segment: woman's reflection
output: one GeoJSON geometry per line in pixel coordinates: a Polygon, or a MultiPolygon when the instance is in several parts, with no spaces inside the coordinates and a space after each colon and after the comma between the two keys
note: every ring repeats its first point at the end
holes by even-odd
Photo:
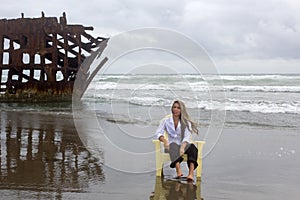
{"type": "Polygon", "coordinates": [[[155,190],[153,194],[150,197],[151,200],[195,200],[195,199],[199,200],[203,200],[203,198],[201,198],[201,182],[199,179],[196,183],[192,182],[183,181],[177,180],[170,180],[159,177],[156,178],[155,190]]]}

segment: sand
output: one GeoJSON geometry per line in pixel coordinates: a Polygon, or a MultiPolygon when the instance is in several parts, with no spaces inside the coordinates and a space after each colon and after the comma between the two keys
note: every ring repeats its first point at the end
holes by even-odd
{"type": "MultiPolygon", "coordinates": [[[[124,166],[114,170],[116,155],[109,151],[104,154],[108,164],[94,159],[83,146],[73,122],[72,116],[67,114],[54,114],[33,112],[1,111],[1,181],[0,185],[1,193],[0,199],[102,199],[155,199],[158,195],[160,199],[165,199],[179,187],[184,195],[186,200],[191,197],[186,195],[187,191],[197,192],[196,196],[206,199],[241,199],[245,200],[262,199],[299,199],[300,195],[299,187],[300,183],[300,131],[291,129],[279,129],[252,127],[228,127],[223,129],[221,136],[212,151],[205,156],[203,163],[203,171],[201,183],[194,182],[195,188],[184,183],[180,184],[173,182],[168,182],[166,178],[175,176],[175,172],[166,166],[166,177],[161,183],[160,179],[156,179],[154,170],[155,164],[153,153],[135,160],[130,157],[119,158],[124,166]],[[136,170],[140,173],[125,172],[131,166],[135,166],[131,171],[136,170]],[[12,163],[8,166],[8,157],[12,163]],[[35,170],[30,170],[33,165],[35,170]]],[[[143,128],[147,130],[140,146],[131,147],[138,139],[132,136],[117,141],[118,145],[126,149],[147,152],[153,148],[150,131],[155,131],[156,126],[138,127],[133,124],[124,124],[118,127],[114,122],[101,121],[101,127],[105,129],[107,133],[111,133],[112,139],[125,129],[134,132],[140,132],[143,128]]],[[[84,130],[91,133],[97,131],[87,125],[84,130]]],[[[183,163],[184,173],[188,171],[183,163]]],[[[204,126],[201,132],[205,132],[204,126]]]]}

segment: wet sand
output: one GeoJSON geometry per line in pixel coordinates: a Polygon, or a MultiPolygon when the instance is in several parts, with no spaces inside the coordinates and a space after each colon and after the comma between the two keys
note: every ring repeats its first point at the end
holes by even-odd
{"type": "MultiPolygon", "coordinates": [[[[224,129],[215,148],[204,158],[202,179],[201,183],[196,181],[193,187],[185,183],[171,182],[166,179],[175,176],[175,172],[166,166],[165,170],[166,176],[164,180],[156,179],[154,170],[155,164],[153,154],[149,154],[146,160],[129,158],[125,164],[127,158],[123,158],[124,169],[115,170],[113,161],[115,154],[111,152],[105,154],[108,165],[98,160],[85,149],[77,134],[71,115],[60,115],[40,113],[15,112],[1,111],[1,181],[0,185],[1,195],[0,199],[106,199],[112,200],[117,199],[170,199],[170,194],[176,194],[172,198],[194,199],[193,195],[186,195],[187,191],[205,199],[284,199],[298,199],[300,195],[298,188],[300,184],[300,137],[299,130],[285,129],[278,130],[254,128],[243,128],[237,127],[224,129]],[[140,173],[123,172],[133,165],[140,173]]],[[[113,122],[101,121],[101,126],[113,137],[125,129],[129,132],[139,132],[143,127],[139,128],[132,124],[120,124],[117,128],[113,122]]],[[[146,152],[154,148],[150,138],[150,132],[156,130],[154,126],[148,126],[140,146],[136,146],[133,149],[142,149],[146,152]]],[[[132,137],[118,141],[120,146],[132,150],[132,137]]],[[[96,131],[87,125],[85,131],[90,132],[96,131]]],[[[187,171],[184,164],[182,164],[185,174],[187,171]]]]}
{"type": "Polygon", "coordinates": [[[300,177],[300,145],[299,147],[300,138],[299,131],[295,130],[263,130],[254,128],[245,130],[237,128],[235,129],[225,129],[218,144],[212,153],[204,161],[204,169],[202,186],[203,196],[207,199],[298,199],[300,195],[298,188],[300,181],[297,177],[300,177]]]}

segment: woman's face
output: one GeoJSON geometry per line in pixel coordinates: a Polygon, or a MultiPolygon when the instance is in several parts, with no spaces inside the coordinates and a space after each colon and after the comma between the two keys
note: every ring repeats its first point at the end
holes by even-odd
{"type": "Polygon", "coordinates": [[[179,103],[174,103],[172,107],[172,114],[177,117],[179,117],[181,113],[181,111],[179,103]]]}

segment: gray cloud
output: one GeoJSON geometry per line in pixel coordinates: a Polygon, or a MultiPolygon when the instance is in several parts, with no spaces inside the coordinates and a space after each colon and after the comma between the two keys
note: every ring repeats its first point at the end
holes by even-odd
{"type": "Polygon", "coordinates": [[[201,3],[202,1],[193,3],[195,4],[186,7],[188,11],[184,17],[184,21],[182,25],[183,29],[197,25],[199,31],[191,32],[194,28],[190,28],[190,33],[200,41],[205,44],[207,48],[213,55],[222,56],[241,56],[251,58],[276,58],[280,57],[287,58],[299,58],[299,56],[300,44],[298,39],[300,35],[299,24],[299,14],[294,11],[289,5],[278,1],[262,1],[258,3],[256,1],[247,3],[244,1],[212,1],[212,3],[201,3]]]}
{"type": "MultiPolygon", "coordinates": [[[[273,67],[267,67],[266,69],[276,71],[280,66],[276,67],[276,61],[285,60],[277,65],[284,64],[288,66],[291,63],[292,72],[295,72],[295,64],[300,63],[300,19],[300,3],[296,0],[268,0],[258,1],[222,0],[208,1],[204,0],[196,1],[184,0],[180,1],[170,0],[161,1],[161,0],[146,1],[134,0],[115,0],[107,1],[101,0],[81,1],[77,0],[51,1],[43,1],[25,0],[21,3],[17,0],[13,0],[8,3],[2,5],[0,9],[0,18],[18,18],[23,11],[27,17],[39,17],[41,10],[45,12],[47,16],[60,16],[62,12],[66,11],[69,23],[74,24],[75,23],[94,26],[95,30],[93,34],[97,35],[102,34],[113,35],[121,32],[143,27],[158,27],[171,29],[184,34],[191,38],[204,47],[220,67],[220,71],[224,71],[228,70],[232,72],[232,66],[237,64],[241,65],[247,62],[244,66],[238,66],[235,70],[239,72],[247,71],[251,71],[251,62],[256,66],[252,68],[257,72],[267,63],[272,63],[273,67]]],[[[287,66],[285,72],[291,72],[287,66]]]]}

